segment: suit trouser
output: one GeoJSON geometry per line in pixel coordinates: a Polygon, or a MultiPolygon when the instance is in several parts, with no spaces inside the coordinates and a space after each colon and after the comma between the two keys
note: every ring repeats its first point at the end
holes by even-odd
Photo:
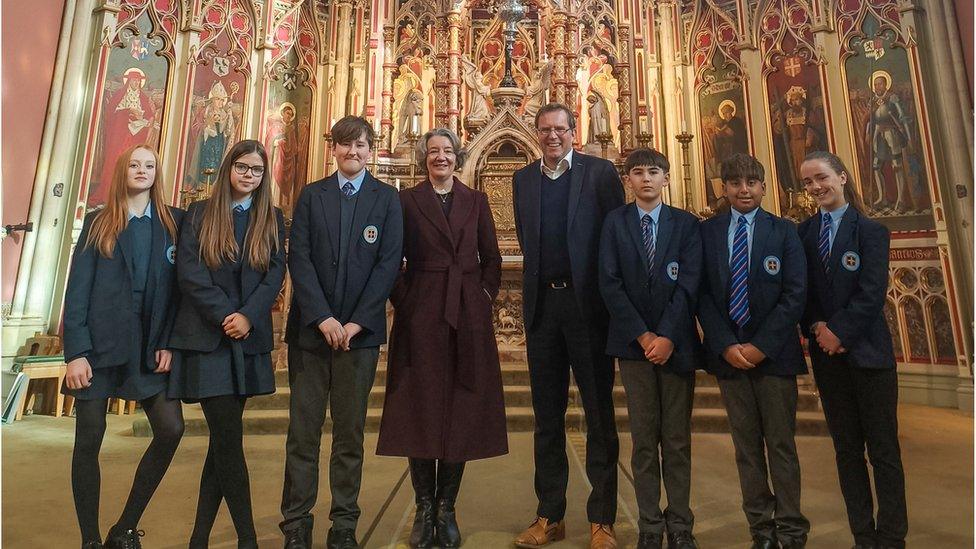
{"type": "Polygon", "coordinates": [[[611,524],[615,521],[617,501],[617,462],[619,450],[612,397],[614,378],[613,360],[605,354],[605,327],[595,326],[584,318],[579,308],[572,288],[544,290],[540,298],[536,321],[527,334],[527,351],[533,407],[536,421],[534,438],[535,454],[535,489],[539,502],[537,514],[552,521],[563,520],[566,508],[566,493],[569,471],[566,449],[565,418],[568,403],[569,375],[572,370],[582,403],[586,422],[586,473],[592,487],[587,503],[587,516],[591,523],[611,524]]]}
{"type": "Polygon", "coordinates": [[[691,419],[695,382],[695,372],[677,373],[667,368],[654,365],[647,361],[621,360],[618,364],[626,394],[633,448],[631,462],[639,511],[638,527],[641,533],[664,534],[666,528],[668,533],[693,530],[694,518],[690,505],[691,455],[691,419]],[[662,514],[660,503],[662,477],[667,496],[668,505],[662,514]]]}
{"type": "Polygon", "coordinates": [[[745,512],[752,535],[776,539],[780,542],[805,542],[810,525],[800,509],[801,477],[795,442],[796,411],[798,395],[795,376],[766,375],[755,371],[749,371],[718,380],[729,419],[745,512]],[[768,485],[771,476],[772,492],[768,485]]]}
{"type": "Polygon", "coordinates": [[[829,429],[834,443],[839,481],[846,506],[851,530],[857,544],[883,543],[887,547],[904,547],[908,526],[905,493],[905,482],[897,431],[897,373],[895,369],[869,369],[853,367],[845,357],[821,356],[814,356],[814,372],[829,429]],[[870,479],[865,459],[865,446],[872,466],[877,496],[877,527],[875,527],[874,508],[870,479]]]}
{"type": "Polygon", "coordinates": [[[361,511],[358,505],[363,459],[364,428],[369,394],[374,381],[379,350],[375,347],[345,351],[330,351],[325,355],[302,350],[296,344],[288,347],[290,392],[290,417],[286,448],[285,476],[281,507],[283,519],[281,527],[284,532],[312,522],[311,510],[317,499],[319,475],[319,460],[322,430],[328,405],[332,419],[332,442],[329,471],[332,501],[329,515],[335,529],[355,529],[361,511]]]}

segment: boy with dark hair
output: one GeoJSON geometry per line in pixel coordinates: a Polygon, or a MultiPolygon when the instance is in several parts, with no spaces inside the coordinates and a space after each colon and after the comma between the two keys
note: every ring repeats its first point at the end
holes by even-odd
{"type": "Polygon", "coordinates": [[[704,266],[698,313],[704,336],[707,369],[718,378],[730,424],[745,511],[755,549],[805,547],[810,524],[800,511],[800,471],[794,439],[797,397],[796,375],[807,371],[796,327],[804,310],[807,278],[805,254],[793,223],[764,211],[760,206],[765,191],[764,168],[756,158],[739,152],[722,161],[721,174],[730,210],[701,223],[704,257],[704,266]]]}
{"type": "Polygon", "coordinates": [[[627,400],[633,444],[632,466],[639,510],[638,549],[660,549],[666,531],[669,548],[692,549],[698,547],[692,532],[694,518],[690,508],[691,442],[691,415],[696,371],[701,355],[694,314],[702,261],[702,245],[697,218],[687,212],[663,204],[662,191],[669,183],[669,162],[663,154],[653,149],[636,149],[626,158],[624,180],[636,197],[634,201],[609,213],[602,229],[599,269],[600,289],[610,314],[606,354],[617,357],[627,400]],[[663,513],[660,507],[662,476],[668,504],[663,513]]]}
{"type": "Polygon", "coordinates": [[[403,223],[398,191],[374,178],[365,168],[371,156],[374,134],[369,122],[360,117],[346,116],[331,128],[338,170],[329,177],[306,186],[297,200],[290,236],[288,267],[295,288],[286,329],[291,397],[281,524],[287,549],[310,549],[314,506],[317,499],[321,434],[328,405],[333,421],[329,476],[332,499],[327,544],[328,549],[358,548],[354,533],[361,510],[358,505],[363,459],[363,444],[367,402],[375,375],[380,345],[386,342],[386,302],[400,268],[402,257],[403,223]]]}

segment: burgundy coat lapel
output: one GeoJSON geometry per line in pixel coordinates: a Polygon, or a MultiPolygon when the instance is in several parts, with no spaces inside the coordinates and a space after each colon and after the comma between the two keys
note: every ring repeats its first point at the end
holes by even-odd
{"type": "Polygon", "coordinates": [[[443,234],[450,244],[452,251],[455,247],[455,240],[445,215],[430,181],[426,180],[418,186],[415,195],[418,208],[422,215],[425,217],[443,234]]]}

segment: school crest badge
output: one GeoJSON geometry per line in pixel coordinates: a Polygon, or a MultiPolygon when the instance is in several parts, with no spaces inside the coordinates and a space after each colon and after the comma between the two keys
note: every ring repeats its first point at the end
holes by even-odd
{"type": "Polygon", "coordinates": [[[363,238],[367,243],[372,244],[376,242],[378,238],[378,228],[374,225],[369,225],[364,229],[363,234],[363,238]]]}
{"type": "Polygon", "coordinates": [[[175,245],[170,245],[166,250],[166,257],[170,264],[175,264],[176,253],[176,249],[175,245]]]}
{"type": "Polygon", "coordinates": [[[860,265],[860,258],[858,254],[852,251],[847,251],[842,257],[841,264],[847,271],[854,272],[858,270],[860,265]]]}
{"type": "Polygon", "coordinates": [[[677,281],[679,272],[679,266],[678,262],[674,261],[667,265],[666,271],[669,278],[673,281],[677,281]]]}
{"type": "Polygon", "coordinates": [[[766,272],[771,275],[775,275],[779,273],[781,268],[781,259],[773,255],[771,255],[764,258],[763,263],[763,267],[766,272]]]}

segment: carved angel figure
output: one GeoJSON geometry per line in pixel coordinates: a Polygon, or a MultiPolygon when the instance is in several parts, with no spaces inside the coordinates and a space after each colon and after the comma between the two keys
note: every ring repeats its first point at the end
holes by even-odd
{"type": "Polygon", "coordinates": [[[527,97],[524,110],[526,117],[533,118],[539,110],[545,103],[545,93],[550,87],[551,81],[551,77],[554,67],[554,59],[550,59],[539,63],[536,69],[535,79],[528,88],[526,95],[527,97]]]}
{"type": "Polygon", "coordinates": [[[472,95],[466,120],[474,122],[485,121],[490,117],[490,113],[488,105],[490,90],[489,86],[484,83],[483,77],[479,70],[467,55],[463,54],[460,59],[463,66],[463,77],[465,84],[472,90],[472,95]]]}

